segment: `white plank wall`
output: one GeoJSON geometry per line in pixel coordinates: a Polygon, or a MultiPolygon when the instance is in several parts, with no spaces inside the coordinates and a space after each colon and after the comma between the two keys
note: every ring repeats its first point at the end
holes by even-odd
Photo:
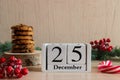
{"type": "Polygon", "coordinates": [[[109,37],[112,41],[112,44],[115,46],[120,46],[120,34],[119,36],[120,30],[120,0],[0,0],[0,42],[9,41],[11,41],[11,32],[10,28],[13,24],[14,25],[21,23],[33,26],[34,28],[34,39],[36,43],[36,46],[41,46],[42,43],[49,42],[88,42],[91,40],[105,38],[109,37]]]}

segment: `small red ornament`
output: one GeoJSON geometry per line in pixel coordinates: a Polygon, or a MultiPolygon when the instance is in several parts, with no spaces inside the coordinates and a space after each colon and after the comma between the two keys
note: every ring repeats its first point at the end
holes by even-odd
{"type": "Polygon", "coordinates": [[[28,74],[28,72],[29,72],[27,68],[22,68],[22,60],[20,59],[15,58],[17,57],[11,56],[10,58],[6,60],[7,59],[3,57],[1,58],[0,59],[0,79],[7,77],[10,78],[14,77],[19,78],[20,78],[24,75],[28,74]]]}
{"type": "Polygon", "coordinates": [[[9,60],[12,61],[16,61],[17,59],[16,60],[15,56],[11,56],[9,60]]]}
{"type": "Polygon", "coordinates": [[[12,66],[8,66],[6,69],[7,73],[12,73],[13,71],[13,67],[12,66]]]}
{"type": "Polygon", "coordinates": [[[15,68],[14,71],[15,74],[19,74],[21,71],[19,68],[15,68]]]}
{"type": "Polygon", "coordinates": [[[24,75],[28,74],[28,72],[29,72],[27,68],[23,68],[22,70],[21,68],[21,73],[24,75]]]}
{"type": "Polygon", "coordinates": [[[17,79],[18,78],[20,78],[24,75],[20,73],[18,74],[16,74],[17,79]]]}
{"type": "Polygon", "coordinates": [[[3,57],[1,58],[0,59],[0,63],[3,63],[7,60],[3,57]]]}
{"type": "Polygon", "coordinates": [[[16,65],[21,65],[22,63],[21,59],[17,59],[16,61],[16,65]]]}

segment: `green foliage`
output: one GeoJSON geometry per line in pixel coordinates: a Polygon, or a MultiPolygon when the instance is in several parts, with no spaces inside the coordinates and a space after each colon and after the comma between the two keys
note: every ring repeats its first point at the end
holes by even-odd
{"type": "Polygon", "coordinates": [[[92,50],[92,57],[91,55],[92,59],[92,60],[96,60],[97,55],[97,51],[96,50],[92,50]]]}
{"type": "Polygon", "coordinates": [[[5,52],[10,50],[12,47],[12,43],[7,41],[5,43],[1,43],[0,41],[0,55],[1,55],[5,52]]]}
{"type": "Polygon", "coordinates": [[[102,51],[94,50],[93,48],[92,53],[92,60],[105,60],[109,58],[109,53],[111,52],[106,51],[102,51]]]}
{"type": "Polygon", "coordinates": [[[93,49],[92,52],[92,57],[91,55],[93,61],[94,60],[104,60],[111,59],[111,57],[120,57],[120,47],[117,47],[113,48],[114,49],[110,52],[106,52],[108,51],[105,52],[102,52],[101,50],[101,52],[93,49]]]}
{"type": "Polygon", "coordinates": [[[35,50],[43,50],[39,47],[35,47],[35,50]]]}
{"type": "Polygon", "coordinates": [[[115,56],[120,57],[120,47],[115,47],[111,53],[110,56],[115,57],[115,56]]]}

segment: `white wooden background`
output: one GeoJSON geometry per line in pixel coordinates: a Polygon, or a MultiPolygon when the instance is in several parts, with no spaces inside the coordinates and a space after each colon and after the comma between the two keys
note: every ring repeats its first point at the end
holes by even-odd
{"type": "Polygon", "coordinates": [[[11,32],[10,28],[13,24],[14,25],[21,23],[33,26],[34,28],[34,39],[36,43],[37,46],[41,46],[42,43],[47,42],[88,42],[91,40],[105,38],[109,37],[112,41],[112,44],[115,46],[120,46],[120,0],[0,0],[0,42],[9,41],[11,40],[11,32]]]}

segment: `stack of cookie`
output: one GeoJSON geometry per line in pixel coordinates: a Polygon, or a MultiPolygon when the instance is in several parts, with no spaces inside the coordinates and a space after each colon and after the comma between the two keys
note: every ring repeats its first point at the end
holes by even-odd
{"type": "Polygon", "coordinates": [[[12,48],[12,53],[33,53],[34,51],[34,47],[33,32],[33,27],[31,26],[24,25],[22,24],[18,24],[20,25],[16,25],[11,27],[12,31],[12,45],[13,43],[12,48]]]}

